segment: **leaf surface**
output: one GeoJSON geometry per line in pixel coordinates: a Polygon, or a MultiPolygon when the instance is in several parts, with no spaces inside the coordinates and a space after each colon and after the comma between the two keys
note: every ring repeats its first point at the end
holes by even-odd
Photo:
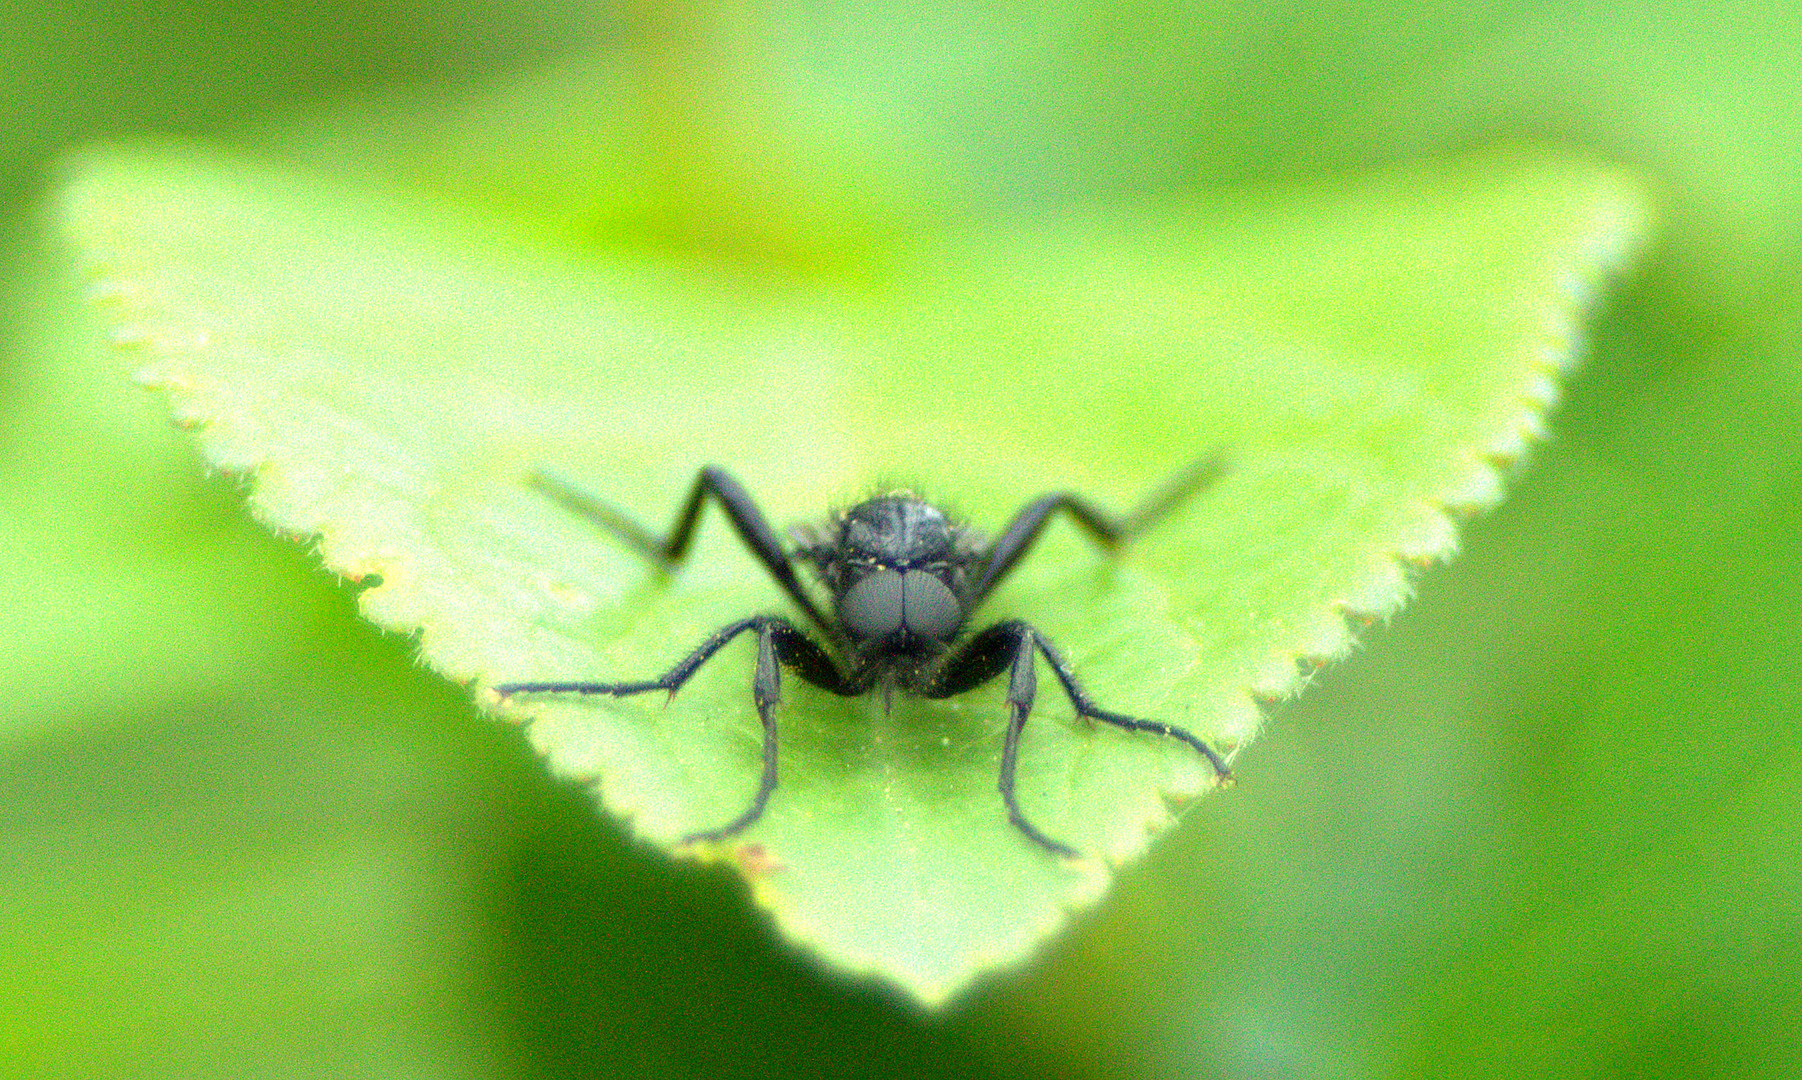
{"type": "MultiPolygon", "coordinates": [[[[1453,551],[1456,516],[1499,499],[1500,473],[1537,435],[1577,349],[1578,321],[1603,274],[1625,261],[1641,230],[1642,198],[1634,184],[1602,168],[1497,157],[1377,176],[1353,185],[1106,213],[1037,229],[1015,224],[930,245],[878,285],[833,292],[640,251],[551,251],[419,199],[194,154],[124,150],[87,159],[64,192],[63,219],[145,384],[163,389],[216,468],[249,476],[253,511],[277,531],[314,539],[328,568],[375,583],[360,598],[369,619],[417,638],[423,660],[458,682],[652,678],[724,623],[785,602],[712,509],[683,568],[665,575],[530,489],[526,477],[546,466],[662,530],[703,463],[728,465],[780,528],[895,484],[925,492],[992,536],[1031,495],[1067,487],[1122,511],[1201,453],[1227,451],[1232,470],[1115,559],[1057,523],[981,615],[1028,618],[1056,642],[1103,707],[1178,723],[1235,754],[1257,734],[1260,700],[1293,694],[1311,668],[1350,649],[1348,619],[1386,618],[1407,595],[1407,568],[1453,551]]],[[[781,710],[782,782],[762,820],[739,839],[701,852],[733,863],[784,931],[835,965],[888,978],[938,1004],[984,969],[1017,960],[1088,903],[1212,777],[1194,751],[1165,739],[1077,723],[1047,672],[1021,751],[1020,796],[1029,817],[1088,857],[1053,859],[1009,826],[994,787],[1006,717],[1000,682],[947,702],[837,700],[789,677],[781,710]]],[[[731,644],[675,698],[481,700],[527,730],[556,773],[587,785],[643,838],[662,846],[735,817],[756,787],[760,738],[749,694],[754,642],[731,644]]]]}

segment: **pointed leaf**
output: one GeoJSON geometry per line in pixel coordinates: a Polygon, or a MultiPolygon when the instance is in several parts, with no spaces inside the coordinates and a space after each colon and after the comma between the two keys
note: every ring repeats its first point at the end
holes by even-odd
{"type": "MultiPolygon", "coordinates": [[[[1115,558],[1056,523],[981,615],[1027,618],[1054,640],[1103,707],[1181,724],[1223,749],[1242,748],[1257,733],[1259,700],[1294,693],[1311,667],[1351,647],[1347,618],[1384,618],[1405,598],[1408,567],[1451,552],[1455,516],[1499,498],[1499,471],[1534,438],[1576,349],[1577,321],[1603,272],[1621,263],[1641,230],[1638,189],[1606,169],[1497,158],[1377,177],[1355,186],[1109,214],[1035,231],[1012,226],[937,247],[870,294],[808,290],[632,251],[597,254],[536,250],[442,207],[216,159],[144,152],[92,157],[65,191],[64,219],[146,384],[164,389],[217,468],[250,476],[252,509],[278,531],[314,539],[328,568],[375,583],[360,604],[379,626],[417,635],[423,660],[449,678],[473,683],[654,678],[725,622],[787,603],[712,508],[687,564],[666,575],[529,487],[532,470],[548,466],[661,531],[703,463],[731,467],[778,525],[812,521],[881,485],[905,484],[944,502],[992,536],[1029,496],[1066,487],[1121,511],[1201,453],[1227,451],[1232,470],[1115,558]]],[[[945,702],[834,699],[790,676],[780,710],[782,780],[763,819],[734,842],[686,852],[729,858],[785,932],[840,967],[877,973],[936,1004],[988,967],[1017,960],[1104,890],[1110,869],[1133,858],[1213,776],[1192,749],[1157,736],[1080,723],[1045,675],[1020,754],[1019,795],[1029,817],[1088,856],[1059,861],[1009,827],[995,785],[1006,712],[1000,682],[945,702]]],[[[734,818],[756,788],[761,741],[749,694],[755,644],[746,637],[723,650],[673,699],[480,698],[528,730],[557,773],[588,785],[641,836],[662,846],[734,818]]]]}

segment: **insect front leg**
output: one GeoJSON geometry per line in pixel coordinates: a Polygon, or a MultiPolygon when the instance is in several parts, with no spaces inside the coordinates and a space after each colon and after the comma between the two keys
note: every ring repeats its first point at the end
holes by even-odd
{"type": "Polygon", "coordinates": [[[1208,761],[1221,785],[1232,781],[1231,770],[1217,751],[1186,729],[1160,721],[1134,718],[1099,707],[1077,679],[1066,660],[1039,631],[1023,621],[1009,620],[989,627],[973,636],[945,668],[924,695],[936,699],[967,691],[1008,671],[1009,679],[1007,698],[1011,717],[1005,738],[998,786],[1012,823],[1034,842],[1058,855],[1076,857],[1076,850],[1046,835],[1023,816],[1015,794],[1019,741],[1036,696],[1035,653],[1047,660],[1078,715],[1128,730],[1148,732],[1176,739],[1190,745],[1208,761]]]}
{"type": "Polygon", "coordinates": [[[774,710],[781,700],[781,667],[788,666],[807,682],[833,693],[850,696],[862,690],[843,674],[827,652],[790,622],[777,616],[759,616],[747,621],[758,629],[758,657],[753,682],[753,701],[763,729],[762,770],[759,786],[749,806],[739,817],[716,829],[693,832],[682,838],[684,843],[719,840],[742,832],[761,817],[778,781],[778,734],[774,710]]]}
{"type": "Polygon", "coordinates": [[[1017,641],[1009,670],[1009,683],[1007,698],[1010,710],[1010,720],[1004,743],[1001,768],[998,785],[1011,822],[1027,836],[1043,847],[1061,856],[1073,858],[1078,855],[1076,850],[1049,837],[1028,821],[1019,808],[1015,794],[1018,743],[1026,721],[1031,711],[1036,693],[1034,643],[1038,635],[1025,623],[1018,623],[1015,630],[1017,641]]]}
{"type": "Polygon", "coordinates": [[[1060,856],[1077,857],[1076,850],[1048,836],[1027,820],[1017,803],[1015,791],[1019,739],[1036,698],[1035,647],[1039,635],[1027,624],[1015,619],[990,626],[973,637],[942,671],[937,681],[926,690],[925,697],[946,698],[987,682],[1004,671],[1008,672],[1009,723],[1004,741],[998,788],[1011,823],[1035,843],[1060,856]]]}
{"type": "Polygon", "coordinates": [[[759,786],[750,804],[744,812],[727,824],[715,829],[692,832],[683,837],[682,843],[719,840],[744,830],[761,816],[778,781],[778,735],[773,711],[781,698],[781,675],[776,653],[774,619],[765,619],[758,625],[757,662],[753,682],[753,701],[762,726],[762,770],[759,786]]]}
{"type": "Polygon", "coordinates": [[[743,831],[761,816],[778,780],[778,736],[774,712],[781,699],[781,666],[789,665],[806,681],[836,694],[847,695],[862,692],[840,672],[829,654],[792,623],[780,616],[760,615],[736,621],[715,632],[659,679],[616,683],[586,682],[546,682],[503,684],[494,688],[503,697],[524,693],[572,693],[626,696],[660,689],[673,695],[718,651],[746,630],[757,632],[758,654],[752,689],[753,700],[762,728],[762,769],[759,786],[748,808],[739,817],[716,829],[697,831],[683,837],[682,843],[721,839],[743,831]]]}

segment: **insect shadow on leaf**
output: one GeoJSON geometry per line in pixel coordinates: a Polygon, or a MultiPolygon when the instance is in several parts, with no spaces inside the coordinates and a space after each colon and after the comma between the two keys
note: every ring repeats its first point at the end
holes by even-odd
{"type": "Polygon", "coordinates": [[[890,493],[858,503],[821,525],[794,529],[795,548],[787,551],[751,496],[730,473],[716,466],[702,467],[669,535],[660,538],[606,502],[545,472],[534,474],[534,485],[561,505],[611,533],[655,563],[672,568],[687,556],[707,499],[717,501],[748,548],[825,639],[824,645],[786,617],[760,613],[720,627],[659,679],[628,682],[522,682],[495,686],[498,695],[557,693],[625,695],[680,689],[716,652],[744,632],[756,634],[758,652],[751,693],[763,730],[761,782],[747,809],[731,822],[684,836],[683,843],[719,840],[740,833],[760,818],[778,781],[778,734],[775,715],[785,666],[813,686],[847,698],[878,690],[933,699],[953,697],[1007,673],[1009,718],[997,785],[1011,823],[1036,844],[1060,856],[1076,857],[1075,849],[1045,834],[1023,816],[1015,796],[1018,744],[1036,695],[1035,661],[1042,656],[1079,715],[1129,730],[1154,733],[1187,743],[1205,758],[1221,783],[1231,779],[1221,754],[1183,727],[1115,713],[1097,706],[1052,642],[1026,621],[1009,618],[967,635],[965,629],[978,607],[1025,556],[1052,517],[1062,511],[1110,553],[1165,516],[1181,502],[1211,486],[1228,468],[1222,455],[1213,453],[1177,474],[1125,516],[1112,515],[1068,491],[1040,495],[1021,508],[997,539],[986,545],[974,532],[912,492],[890,493]],[[816,605],[796,573],[796,563],[809,565],[832,598],[830,616],[816,605]]]}

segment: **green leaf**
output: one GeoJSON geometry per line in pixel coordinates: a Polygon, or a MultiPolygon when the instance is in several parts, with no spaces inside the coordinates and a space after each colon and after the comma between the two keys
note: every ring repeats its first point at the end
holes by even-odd
{"type": "MultiPolygon", "coordinates": [[[[1202,452],[1228,450],[1235,465],[1221,482],[1113,559],[1058,523],[983,614],[1028,617],[1054,640],[1104,707],[1183,724],[1220,747],[1242,749],[1258,730],[1258,700],[1286,696],[1353,642],[1346,620],[1386,618],[1407,595],[1407,567],[1450,554],[1456,515],[1494,503],[1503,468],[1535,437],[1576,349],[1577,321],[1603,272],[1620,264],[1639,236],[1643,202],[1636,186],[1605,168],[1496,157],[1375,177],[1355,185],[1108,213],[1037,229],[1015,223],[927,250],[875,289],[831,291],[643,253],[546,251],[402,194],[346,190],[318,178],[175,153],[119,152],[86,160],[64,193],[63,216],[144,383],[164,389],[216,468],[250,476],[252,510],[277,531],[314,539],[327,567],[356,579],[379,574],[360,606],[380,626],[417,635],[422,659],[451,679],[472,683],[653,677],[725,622],[784,602],[712,509],[693,556],[667,576],[530,489],[531,470],[549,466],[661,530],[702,463],[727,464],[778,523],[807,522],[879,485],[906,484],[947,503],[991,535],[1031,495],[1066,486],[1121,510],[1202,452]]],[[[1020,797],[1030,818],[1089,857],[1059,861],[1010,828],[994,786],[1006,713],[998,684],[947,702],[837,700],[789,677],[780,714],[782,781],[764,818],[738,840],[697,852],[677,839],[735,817],[756,787],[760,741],[749,689],[754,643],[737,641],[672,700],[479,699],[527,729],[557,774],[587,785],[646,841],[733,864],[785,932],[837,967],[878,974],[937,1004],[988,967],[1017,961],[1088,903],[1213,776],[1193,750],[1162,738],[1077,723],[1049,678],[1020,751],[1020,797]]]]}

